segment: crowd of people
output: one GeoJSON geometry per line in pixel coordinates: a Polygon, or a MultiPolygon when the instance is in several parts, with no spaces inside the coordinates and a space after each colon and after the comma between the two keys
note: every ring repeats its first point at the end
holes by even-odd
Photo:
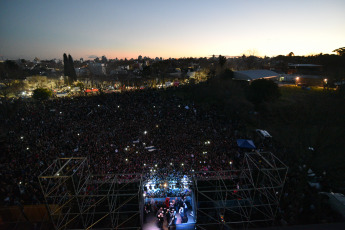
{"type": "Polygon", "coordinates": [[[236,120],[229,120],[218,115],[216,111],[210,110],[204,110],[192,104],[187,104],[175,95],[173,90],[168,94],[163,94],[157,90],[148,90],[139,92],[127,92],[116,94],[48,100],[40,103],[24,101],[18,101],[14,102],[16,108],[10,116],[4,116],[4,125],[8,133],[6,137],[4,151],[1,158],[0,171],[2,177],[0,190],[2,199],[1,205],[26,204],[36,204],[44,202],[43,197],[37,177],[58,157],[87,157],[90,164],[90,170],[92,174],[137,173],[143,173],[147,179],[177,179],[198,171],[213,171],[228,170],[240,167],[241,162],[236,141],[236,130],[241,129],[241,123],[236,120]]]}

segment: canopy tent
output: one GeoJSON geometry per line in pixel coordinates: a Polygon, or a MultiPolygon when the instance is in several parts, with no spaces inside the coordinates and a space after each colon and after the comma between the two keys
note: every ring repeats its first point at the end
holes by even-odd
{"type": "Polygon", "coordinates": [[[93,92],[89,89],[86,89],[85,92],[88,92],[86,93],[93,92]]]}
{"type": "Polygon", "coordinates": [[[241,139],[237,139],[237,141],[238,147],[243,148],[251,149],[255,149],[256,148],[252,140],[241,139]]]}
{"type": "Polygon", "coordinates": [[[95,88],[91,90],[93,91],[91,92],[98,92],[99,90],[95,88]]]}

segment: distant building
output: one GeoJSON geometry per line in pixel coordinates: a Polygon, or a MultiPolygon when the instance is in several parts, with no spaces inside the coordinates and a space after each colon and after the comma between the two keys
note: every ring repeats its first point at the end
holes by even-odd
{"type": "Polygon", "coordinates": [[[322,71],[323,67],[322,65],[308,64],[289,64],[288,67],[288,74],[297,74],[314,75],[320,75],[321,71],[322,71]]]}
{"type": "Polygon", "coordinates": [[[76,75],[79,77],[82,76],[88,75],[89,71],[87,68],[83,67],[79,68],[75,68],[76,75]]]}
{"type": "Polygon", "coordinates": [[[106,75],[106,65],[102,63],[89,63],[89,69],[92,74],[97,75],[106,75]]]}

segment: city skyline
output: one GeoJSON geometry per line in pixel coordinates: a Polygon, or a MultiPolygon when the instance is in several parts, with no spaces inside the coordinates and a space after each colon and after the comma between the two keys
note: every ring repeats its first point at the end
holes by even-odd
{"type": "Polygon", "coordinates": [[[213,54],[218,55],[240,56],[244,54],[254,54],[260,56],[267,56],[286,55],[292,51],[296,55],[306,55],[322,53],[331,53],[335,49],[344,46],[345,34],[343,27],[345,23],[345,17],[342,12],[345,8],[345,2],[340,0],[320,1],[299,1],[279,2],[270,0],[264,1],[176,1],[172,2],[156,1],[103,1],[99,2],[89,1],[64,1],[52,2],[37,0],[33,1],[0,1],[0,55],[2,59],[35,58],[45,59],[62,58],[62,53],[70,53],[75,59],[105,56],[110,59],[136,58],[140,55],[153,58],[158,57],[168,58],[191,57],[208,57],[213,54]]]}

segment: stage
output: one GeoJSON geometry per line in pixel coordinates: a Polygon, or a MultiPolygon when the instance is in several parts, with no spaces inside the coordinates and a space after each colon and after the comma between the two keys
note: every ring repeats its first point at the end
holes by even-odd
{"type": "MultiPolygon", "coordinates": [[[[164,219],[163,228],[159,228],[158,224],[158,220],[155,213],[151,212],[145,216],[144,223],[142,229],[145,230],[161,230],[159,229],[169,230],[168,225],[166,217],[164,219]]],[[[176,224],[175,226],[171,226],[170,229],[174,229],[179,230],[177,229],[186,230],[190,230],[195,229],[195,218],[189,214],[191,214],[191,211],[188,211],[187,214],[188,218],[188,222],[186,223],[181,223],[181,217],[179,213],[176,214],[176,224]]]]}

